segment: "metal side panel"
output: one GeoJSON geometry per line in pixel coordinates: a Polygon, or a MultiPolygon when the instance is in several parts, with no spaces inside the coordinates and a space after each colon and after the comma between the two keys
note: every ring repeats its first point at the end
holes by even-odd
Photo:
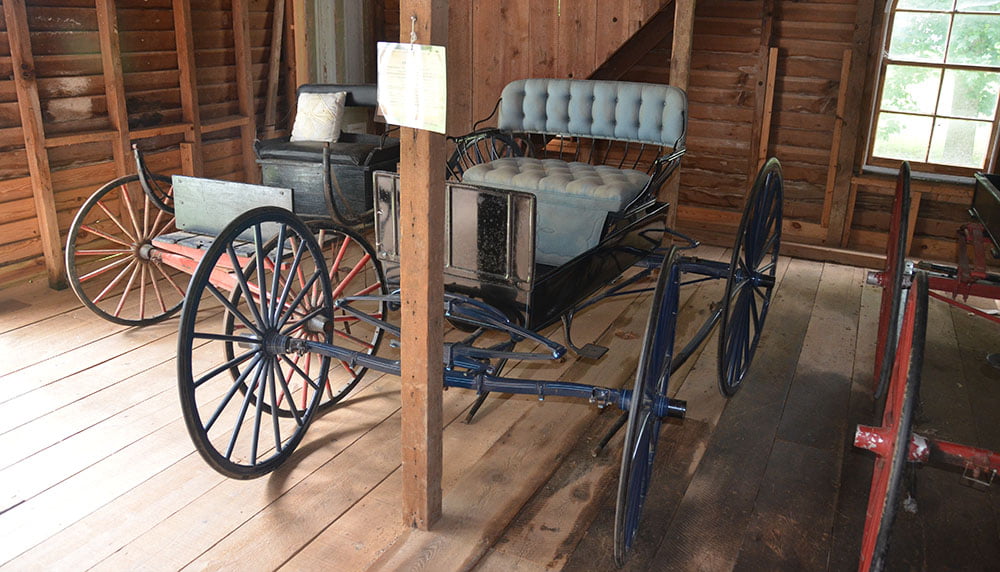
{"type": "MultiPolygon", "coordinates": [[[[528,301],[535,274],[535,197],[529,193],[483,188],[448,181],[446,185],[446,203],[444,268],[445,282],[448,291],[482,299],[513,317],[523,318],[529,312],[528,301]]],[[[377,172],[374,174],[376,250],[390,284],[399,284],[399,177],[397,173],[377,172]]]]}
{"type": "MultiPolygon", "coordinates": [[[[245,212],[261,206],[274,206],[293,211],[292,193],[290,189],[235,182],[174,175],[172,181],[177,224],[178,229],[196,233],[216,236],[234,219],[245,212]]],[[[265,241],[277,234],[277,225],[264,225],[265,241]]],[[[239,237],[246,240],[253,240],[252,234],[245,233],[239,237]]]]}

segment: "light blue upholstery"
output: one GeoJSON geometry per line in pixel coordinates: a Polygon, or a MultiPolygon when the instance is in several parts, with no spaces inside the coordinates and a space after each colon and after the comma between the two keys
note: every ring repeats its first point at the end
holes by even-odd
{"type": "Polygon", "coordinates": [[[500,130],[610,139],[653,144],[676,148],[682,147],[686,125],[686,93],[681,89],[667,85],[595,80],[548,79],[524,79],[509,83],[503,90],[498,126],[500,130]]]}
{"type": "Polygon", "coordinates": [[[468,168],[463,177],[464,182],[496,188],[533,192],[540,199],[601,209],[607,212],[617,212],[638,195],[649,179],[648,175],[639,171],[578,162],[568,162],[557,159],[540,159],[529,157],[514,157],[500,159],[468,168]]]}
{"type": "MultiPolygon", "coordinates": [[[[526,79],[512,82],[503,89],[498,126],[503,131],[598,139],[655,145],[677,150],[684,147],[687,102],[685,91],[667,85],[609,81],[557,79],[526,79]]],[[[536,262],[548,265],[560,265],[597,245],[609,214],[621,211],[644,190],[651,176],[635,170],[552,159],[516,157],[496,160],[468,168],[463,175],[463,182],[494,188],[531,192],[537,199],[536,262]]]]}

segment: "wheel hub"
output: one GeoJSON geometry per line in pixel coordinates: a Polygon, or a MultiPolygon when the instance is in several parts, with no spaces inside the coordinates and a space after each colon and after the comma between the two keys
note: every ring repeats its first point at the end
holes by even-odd
{"type": "Polygon", "coordinates": [[[289,337],[280,333],[276,330],[270,330],[264,333],[263,340],[263,347],[269,356],[276,356],[285,354],[289,352],[288,345],[289,337]]]}

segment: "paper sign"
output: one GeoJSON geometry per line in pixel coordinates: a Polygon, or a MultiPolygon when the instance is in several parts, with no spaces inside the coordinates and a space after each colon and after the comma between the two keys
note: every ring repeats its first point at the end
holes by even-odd
{"type": "Polygon", "coordinates": [[[441,46],[379,42],[377,51],[378,99],[379,113],[391,124],[436,132],[444,135],[446,127],[447,84],[445,47],[441,46]]]}

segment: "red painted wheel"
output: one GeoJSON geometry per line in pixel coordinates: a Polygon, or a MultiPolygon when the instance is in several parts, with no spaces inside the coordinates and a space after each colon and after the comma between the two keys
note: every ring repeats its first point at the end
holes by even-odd
{"type": "Polygon", "coordinates": [[[887,384],[892,372],[899,334],[899,318],[903,308],[904,277],[906,250],[906,239],[908,235],[910,200],[910,165],[903,161],[897,178],[887,245],[885,268],[881,275],[882,292],[876,351],[874,376],[875,382],[875,397],[880,398],[884,395],[887,384]]]}
{"type": "Polygon", "coordinates": [[[918,395],[927,323],[927,309],[928,291],[926,274],[920,272],[915,278],[913,295],[908,299],[900,331],[900,336],[880,427],[876,428],[858,426],[855,438],[855,446],[873,451],[877,455],[869,495],[859,568],[862,572],[882,570],[887,553],[890,530],[898,507],[903,478],[903,473],[909,455],[911,428],[918,395]]]}

